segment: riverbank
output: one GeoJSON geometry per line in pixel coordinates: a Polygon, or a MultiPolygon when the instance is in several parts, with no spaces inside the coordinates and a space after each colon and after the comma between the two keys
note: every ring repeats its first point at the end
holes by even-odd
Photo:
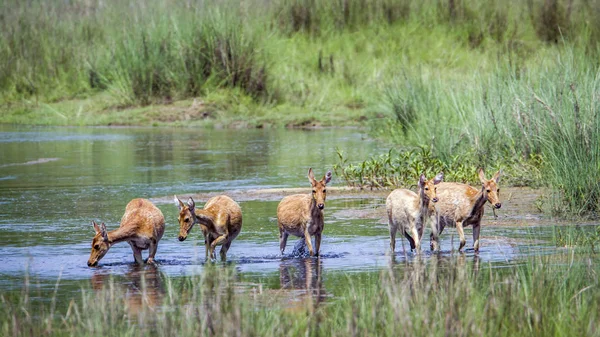
{"type": "Polygon", "coordinates": [[[298,128],[333,127],[355,126],[364,127],[368,119],[374,118],[371,113],[362,108],[353,109],[342,106],[327,112],[321,111],[313,111],[290,105],[281,105],[277,106],[257,104],[248,99],[240,103],[234,93],[224,90],[222,94],[206,97],[198,97],[169,102],[158,102],[144,106],[135,105],[120,106],[106,93],[98,93],[84,98],[68,99],[47,103],[28,100],[6,104],[1,107],[0,124],[40,125],[57,126],[145,126],[166,127],[170,126],[185,127],[228,128],[268,128],[275,127],[298,128]]]}

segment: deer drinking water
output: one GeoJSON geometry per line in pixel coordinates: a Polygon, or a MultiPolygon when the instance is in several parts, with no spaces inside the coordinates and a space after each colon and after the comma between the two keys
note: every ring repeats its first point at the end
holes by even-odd
{"type": "Polygon", "coordinates": [[[389,220],[390,242],[391,255],[395,253],[395,238],[399,229],[409,242],[411,249],[419,250],[426,220],[431,220],[430,217],[436,213],[433,204],[438,201],[436,194],[436,187],[443,179],[443,173],[439,173],[435,178],[427,181],[424,174],[421,175],[418,183],[418,193],[405,189],[397,189],[391,192],[386,201],[386,208],[389,220]]]}
{"type": "Polygon", "coordinates": [[[179,241],[184,241],[187,237],[194,224],[199,224],[205,240],[206,259],[210,258],[215,260],[215,249],[217,245],[222,245],[220,252],[221,260],[226,261],[226,254],[231,245],[232,241],[236,238],[241,231],[242,225],[242,212],[240,207],[234,200],[227,196],[223,195],[219,195],[208,200],[202,209],[196,209],[194,200],[190,197],[186,205],[175,196],[174,199],[179,209],[179,216],[178,218],[180,226],[179,241]]]}
{"type": "Polygon", "coordinates": [[[90,257],[87,263],[90,266],[96,266],[98,263],[115,243],[126,241],[131,247],[133,251],[135,261],[139,264],[143,264],[141,251],[149,248],[148,264],[153,264],[159,240],[163,237],[165,222],[164,217],[161,211],[151,201],[144,199],[133,199],[127,205],[119,227],[118,229],[108,232],[104,223],[100,225],[93,221],[91,221],[96,233],[92,242],[92,248],[90,257]]]}
{"type": "Polygon", "coordinates": [[[437,204],[438,214],[437,224],[433,223],[431,236],[431,250],[439,250],[438,237],[442,232],[446,226],[455,226],[459,235],[460,241],[459,252],[464,247],[466,242],[464,234],[464,226],[473,225],[473,247],[476,252],[479,251],[479,245],[480,225],[483,214],[486,201],[489,201],[492,206],[497,209],[501,208],[501,202],[499,198],[499,190],[498,185],[501,171],[496,172],[492,179],[486,180],[483,169],[479,169],[478,173],[482,186],[479,190],[466,184],[449,182],[441,183],[437,189],[437,193],[439,200],[437,204]]]}
{"type": "Polygon", "coordinates": [[[308,249],[311,256],[319,255],[321,241],[321,237],[324,226],[324,219],[323,210],[325,205],[326,195],[326,184],[330,182],[332,175],[331,170],[319,181],[315,180],[312,168],[308,170],[308,178],[312,187],[312,192],[308,194],[298,194],[288,196],[282,199],[277,208],[277,213],[281,254],[283,255],[289,234],[300,237],[304,237],[308,249]],[[315,250],[313,248],[311,236],[315,236],[315,250]]]}

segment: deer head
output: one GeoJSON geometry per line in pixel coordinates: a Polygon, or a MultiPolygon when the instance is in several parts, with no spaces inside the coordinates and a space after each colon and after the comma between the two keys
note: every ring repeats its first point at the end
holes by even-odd
{"type": "Polygon", "coordinates": [[[502,205],[500,200],[499,195],[500,190],[497,185],[499,182],[499,178],[501,174],[501,170],[497,171],[492,178],[493,179],[487,180],[485,177],[484,172],[481,167],[478,172],[480,180],[482,184],[482,193],[494,208],[499,209],[502,205]]]}
{"type": "Polygon", "coordinates": [[[180,231],[178,237],[179,241],[184,241],[196,221],[195,208],[195,202],[190,196],[186,205],[174,195],[174,200],[177,205],[179,209],[179,214],[178,219],[180,226],[180,231]]]}
{"type": "Polygon", "coordinates": [[[331,171],[328,171],[326,175],[319,181],[315,180],[314,175],[312,168],[309,168],[308,174],[308,178],[312,186],[312,197],[315,201],[317,206],[320,210],[324,209],[326,197],[326,184],[330,182],[332,175],[331,171]]]}
{"type": "Polygon", "coordinates": [[[99,260],[103,258],[108,251],[110,246],[108,235],[104,222],[99,225],[94,221],[91,222],[95,231],[95,235],[92,242],[92,247],[90,257],[87,263],[89,267],[90,266],[96,266],[99,260]]]}
{"type": "Polygon", "coordinates": [[[433,178],[434,179],[426,180],[426,175],[421,174],[419,182],[419,194],[422,199],[426,201],[431,201],[435,203],[438,201],[437,194],[437,189],[436,185],[443,181],[444,174],[441,171],[440,173],[433,178]]]}

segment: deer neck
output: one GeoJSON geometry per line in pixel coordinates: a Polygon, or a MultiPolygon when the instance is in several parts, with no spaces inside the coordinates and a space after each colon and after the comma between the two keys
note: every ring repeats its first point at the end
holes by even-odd
{"type": "Polygon", "coordinates": [[[209,230],[214,230],[215,226],[214,225],[214,216],[210,213],[207,211],[203,209],[196,209],[195,212],[195,223],[206,226],[209,230]]]}
{"type": "Polygon", "coordinates": [[[483,208],[487,200],[487,193],[485,193],[485,187],[481,187],[483,188],[475,195],[471,198],[471,205],[473,205],[471,209],[471,211],[469,217],[472,217],[476,215],[479,211],[479,210],[483,208]]]}
{"type": "Polygon", "coordinates": [[[136,235],[135,228],[127,226],[122,226],[112,231],[107,232],[108,240],[109,244],[112,245],[118,243],[118,242],[127,241],[132,238],[136,235]]]}
{"type": "Polygon", "coordinates": [[[415,220],[418,222],[417,225],[423,224],[425,220],[425,218],[429,216],[430,212],[432,211],[430,207],[432,207],[430,200],[425,194],[423,190],[419,188],[418,209],[419,209],[418,218],[415,220]]]}
{"type": "Polygon", "coordinates": [[[310,198],[311,198],[310,207],[310,215],[313,217],[322,217],[323,213],[323,210],[319,209],[317,206],[316,199],[313,198],[311,193],[310,198]]]}

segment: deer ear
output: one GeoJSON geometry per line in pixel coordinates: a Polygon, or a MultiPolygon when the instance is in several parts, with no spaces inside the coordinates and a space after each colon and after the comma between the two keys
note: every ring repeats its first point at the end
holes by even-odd
{"type": "Polygon", "coordinates": [[[482,184],[485,184],[487,180],[486,180],[483,168],[480,168],[478,172],[479,178],[482,184]]]}
{"type": "Polygon", "coordinates": [[[502,175],[502,171],[500,168],[500,170],[496,172],[492,179],[495,180],[496,183],[499,183],[500,176],[502,175]]]}
{"type": "Polygon", "coordinates": [[[187,203],[190,211],[193,212],[194,212],[195,208],[195,203],[193,199],[191,198],[193,197],[189,197],[188,201],[187,203]]]}
{"type": "Polygon", "coordinates": [[[323,179],[325,183],[326,184],[330,182],[332,177],[332,172],[330,171],[328,171],[324,177],[323,179]]]}
{"type": "Polygon", "coordinates": [[[434,182],[434,185],[436,185],[442,182],[444,177],[444,176],[443,172],[441,172],[437,175],[436,175],[433,182],[434,182]]]}
{"type": "Polygon", "coordinates": [[[100,226],[101,231],[101,235],[102,235],[105,242],[107,242],[109,241],[107,232],[106,227],[104,223],[103,222],[100,226]]]}
{"type": "Polygon", "coordinates": [[[419,187],[425,186],[424,185],[426,181],[426,178],[424,174],[421,174],[420,176],[419,183],[419,187]]]}
{"type": "Polygon", "coordinates": [[[184,206],[183,202],[179,199],[178,198],[175,194],[174,197],[174,201],[176,205],[179,209],[180,212],[182,210],[184,206]]]}
{"type": "Polygon", "coordinates": [[[94,229],[96,233],[97,234],[101,232],[101,229],[95,221],[92,221],[92,224],[94,229]]]}
{"type": "Polygon", "coordinates": [[[309,168],[308,173],[308,178],[311,183],[315,182],[314,175],[312,168],[309,168]]]}

